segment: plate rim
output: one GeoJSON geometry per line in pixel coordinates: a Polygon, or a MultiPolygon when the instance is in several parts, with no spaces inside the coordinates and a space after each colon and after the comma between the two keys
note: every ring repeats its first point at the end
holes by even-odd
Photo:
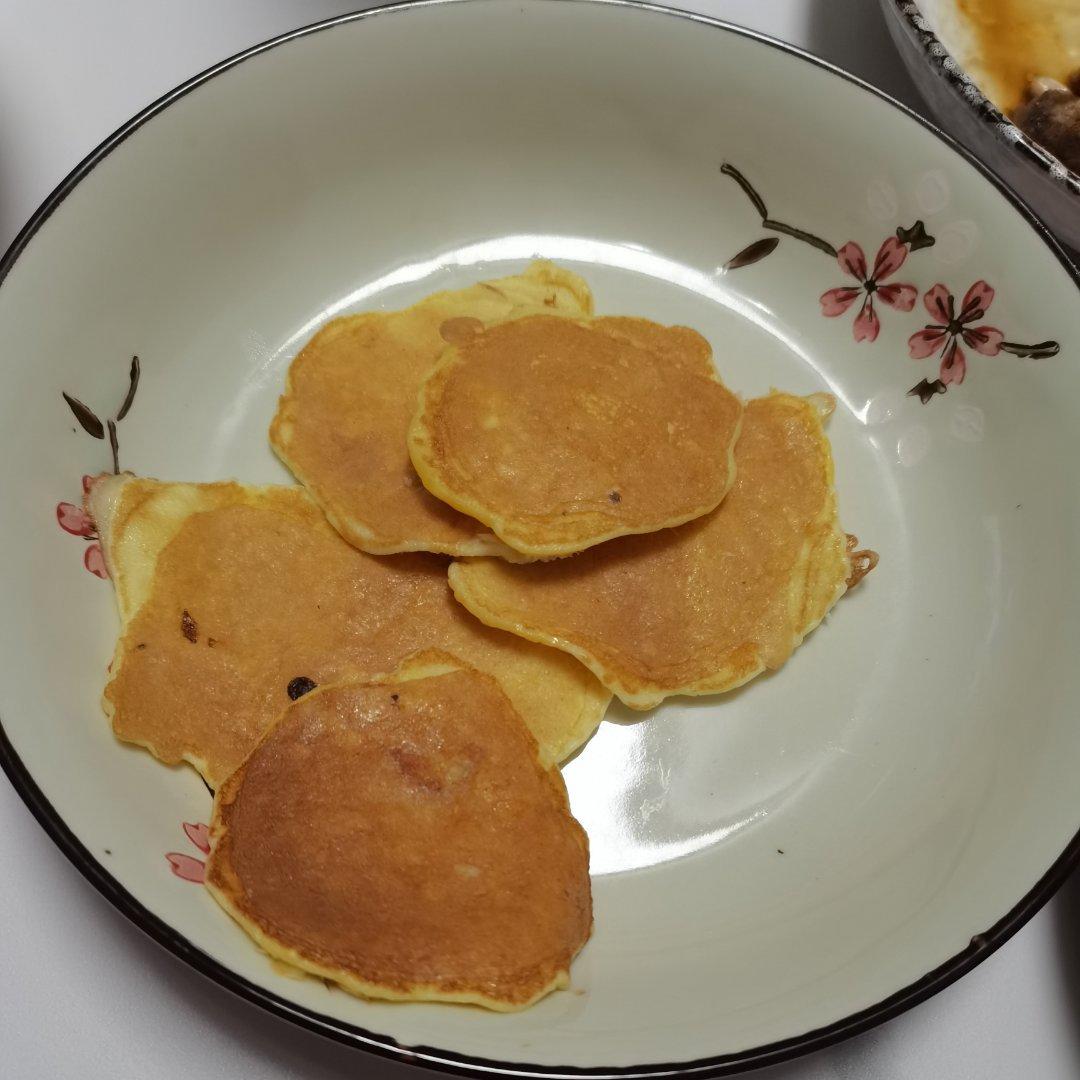
{"type": "MultiPolygon", "coordinates": [[[[730,1053],[681,1062],[622,1066],[551,1066],[495,1060],[421,1045],[405,1047],[395,1039],[301,1006],[244,978],[194,945],[189,939],[143,905],[81,843],[45,795],[11,743],[0,716],[0,767],[43,830],[88,882],[127,919],[172,954],[225,989],[279,1017],[344,1044],[395,1061],[467,1077],[607,1078],[720,1077],[779,1064],[832,1046],[898,1016],[955,982],[992,954],[1030,920],[1056,892],[1080,862],[1080,830],[1021,900],[988,929],[974,935],[966,947],[915,981],[878,1002],[820,1028],[782,1040],[730,1053]]],[[[104,139],[49,193],[0,258],[0,287],[36,233],[78,184],[131,134],[193,90],[244,61],[308,35],[380,16],[490,0],[400,0],[321,20],[272,37],[225,58],[166,92],[104,139]]],[[[779,38],[714,17],[643,0],[556,0],[565,4],[584,4],[652,12],[749,39],[821,69],[882,100],[933,134],[998,190],[1043,241],[1080,292],[1080,272],[1040,218],[1009,185],[937,125],[881,89],[825,59],[779,38]]]]}

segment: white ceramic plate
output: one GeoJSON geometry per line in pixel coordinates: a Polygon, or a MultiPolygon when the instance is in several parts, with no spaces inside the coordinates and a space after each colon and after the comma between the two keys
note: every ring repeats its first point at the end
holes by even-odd
{"type": "Polygon", "coordinates": [[[1026,210],[941,135],[867,87],[786,47],[708,21],[626,4],[477,0],[422,5],[337,20],[253,50],[184,85],[115,134],[48,199],[0,265],[1,443],[5,464],[0,536],[8,582],[0,621],[2,760],[12,780],[55,841],[120,909],[190,964],[275,1012],[360,1046],[454,1071],[650,1075],[677,1070],[712,1074],[789,1057],[887,1018],[965,972],[1014,931],[1051,893],[1077,856],[1080,675],[1076,461],[1080,452],[1080,311],[1075,274],[1026,210]],[[592,835],[597,932],[574,967],[574,988],[511,1017],[460,1007],[375,1004],[277,974],[196,884],[210,796],[191,769],[170,770],[114,740],[97,707],[117,623],[108,584],[86,572],[99,558],[75,511],[82,476],[109,466],[110,450],[77,423],[60,391],[77,396],[103,420],[120,411],[133,353],[143,361],[138,395],[118,427],[120,466],[168,479],[288,481],[267,447],[266,430],[290,358],[318,325],[339,312],[406,304],[433,290],[513,270],[540,254],[584,273],[601,309],[690,324],[711,338],[723,376],[742,392],[831,390],[840,405],[831,423],[844,525],[882,553],[880,566],[777,675],[722,698],[677,701],[644,718],[618,709],[566,772],[574,809],[592,835]],[[940,367],[954,337],[967,357],[965,381],[945,384],[940,367]],[[953,296],[955,323],[938,333],[923,301],[953,296]],[[864,249],[877,313],[858,315],[870,293],[838,264],[855,267],[864,249]]]}

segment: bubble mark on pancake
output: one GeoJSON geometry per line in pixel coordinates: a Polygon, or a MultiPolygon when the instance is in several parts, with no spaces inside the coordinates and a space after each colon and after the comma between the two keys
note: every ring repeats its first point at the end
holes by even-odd
{"type": "Polygon", "coordinates": [[[198,629],[197,624],[190,614],[188,610],[184,609],[181,616],[181,631],[183,635],[189,642],[193,644],[197,643],[198,637],[198,629]]]}
{"type": "Polygon", "coordinates": [[[483,323],[477,318],[470,316],[458,316],[446,320],[440,325],[439,332],[443,340],[452,345],[464,343],[484,329],[483,323]]]}

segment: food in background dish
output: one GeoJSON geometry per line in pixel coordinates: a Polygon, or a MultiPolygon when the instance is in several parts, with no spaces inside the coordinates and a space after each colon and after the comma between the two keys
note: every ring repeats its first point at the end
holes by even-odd
{"type": "Polygon", "coordinates": [[[413,465],[430,493],[484,523],[509,547],[530,558],[563,557],[625,534],[650,532],[680,524],[716,509],[734,479],[733,450],[742,416],[742,404],[716,376],[709,345],[696,331],[629,318],[567,319],[540,315],[516,319],[481,329],[449,349],[424,382],[408,439],[413,465]]]}
{"type": "Polygon", "coordinates": [[[1019,127],[1029,136],[1055,154],[1068,169],[1080,173],[1080,87],[1080,69],[1070,79],[1070,85],[1066,86],[1044,76],[1034,80],[1030,86],[1027,100],[1015,111],[1014,118],[1019,127]]]}
{"type": "Polygon", "coordinates": [[[1070,170],[1080,171],[1080,53],[1080,0],[958,0],[958,8],[973,33],[974,45],[969,66],[971,73],[998,107],[1011,116],[1025,133],[1056,155],[1070,170]]]}
{"type": "Polygon", "coordinates": [[[366,997],[405,1001],[460,1001],[503,1011],[521,1009],[568,983],[569,965],[590,935],[592,919],[587,837],[570,812],[562,776],[540,759],[536,743],[496,681],[439,652],[408,660],[396,674],[374,681],[337,683],[315,690],[288,707],[215,796],[206,884],[217,900],[270,956],[366,997]]]}

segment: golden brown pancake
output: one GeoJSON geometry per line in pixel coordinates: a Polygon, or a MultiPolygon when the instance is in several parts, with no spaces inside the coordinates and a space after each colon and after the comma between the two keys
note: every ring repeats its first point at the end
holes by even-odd
{"type": "Polygon", "coordinates": [[[539,741],[546,763],[561,760],[587,739],[600,721],[610,695],[573,659],[484,626],[453,601],[446,582],[446,559],[418,553],[380,559],[358,551],[343,541],[300,487],[246,487],[235,483],[173,484],[131,477],[106,477],[94,482],[87,505],[97,524],[120,607],[122,627],[104,703],[119,738],[144,746],[166,763],[191,762],[214,787],[230,774],[289,700],[289,689],[390,670],[418,648],[443,647],[497,678],[539,741]]]}
{"type": "Polygon", "coordinates": [[[593,298],[582,279],[547,262],[534,262],[523,274],[481,283],[462,290],[436,293],[410,308],[392,312],[372,312],[336,319],[318,332],[293,361],[269,436],[275,451],[323,509],[332,524],[352,545],[373,553],[425,551],[464,555],[511,554],[482,524],[459,513],[424,490],[409,461],[406,438],[419,387],[447,345],[469,335],[484,324],[534,310],[576,316],[591,314],[593,298]]]}
{"type": "Polygon", "coordinates": [[[804,399],[778,393],[748,402],[736,453],[737,479],[725,502],[709,516],[668,531],[617,539],[566,560],[513,566],[497,559],[469,559],[452,564],[449,577],[457,599],[486,623],[562,649],[579,658],[626,704],[639,710],[654,707],[669,695],[722,693],[766,670],[779,667],[845,591],[877,562],[873,552],[853,553],[838,524],[831,453],[821,422],[835,404],[823,394],[804,399]]]}
{"type": "Polygon", "coordinates": [[[520,1010],[567,983],[570,963],[590,935],[592,920],[587,837],[571,815],[561,775],[541,762],[536,743],[496,681],[442,653],[426,653],[379,681],[343,681],[316,690],[289,706],[215,797],[206,883],[212,894],[269,955],[365,997],[473,1003],[501,1011],[520,1010]]]}
{"type": "Polygon", "coordinates": [[[734,476],[733,449],[741,421],[742,404],[714,375],[708,343],[692,330],[628,318],[575,320],[536,315],[493,325],[448,350],[423,385],[408,440],[413,465],[429,492],[489,526],[506,545],[531,559],[565,556],[621,535],[650,532],[687,522],[713,510],[727,494],[734,476]]]}

